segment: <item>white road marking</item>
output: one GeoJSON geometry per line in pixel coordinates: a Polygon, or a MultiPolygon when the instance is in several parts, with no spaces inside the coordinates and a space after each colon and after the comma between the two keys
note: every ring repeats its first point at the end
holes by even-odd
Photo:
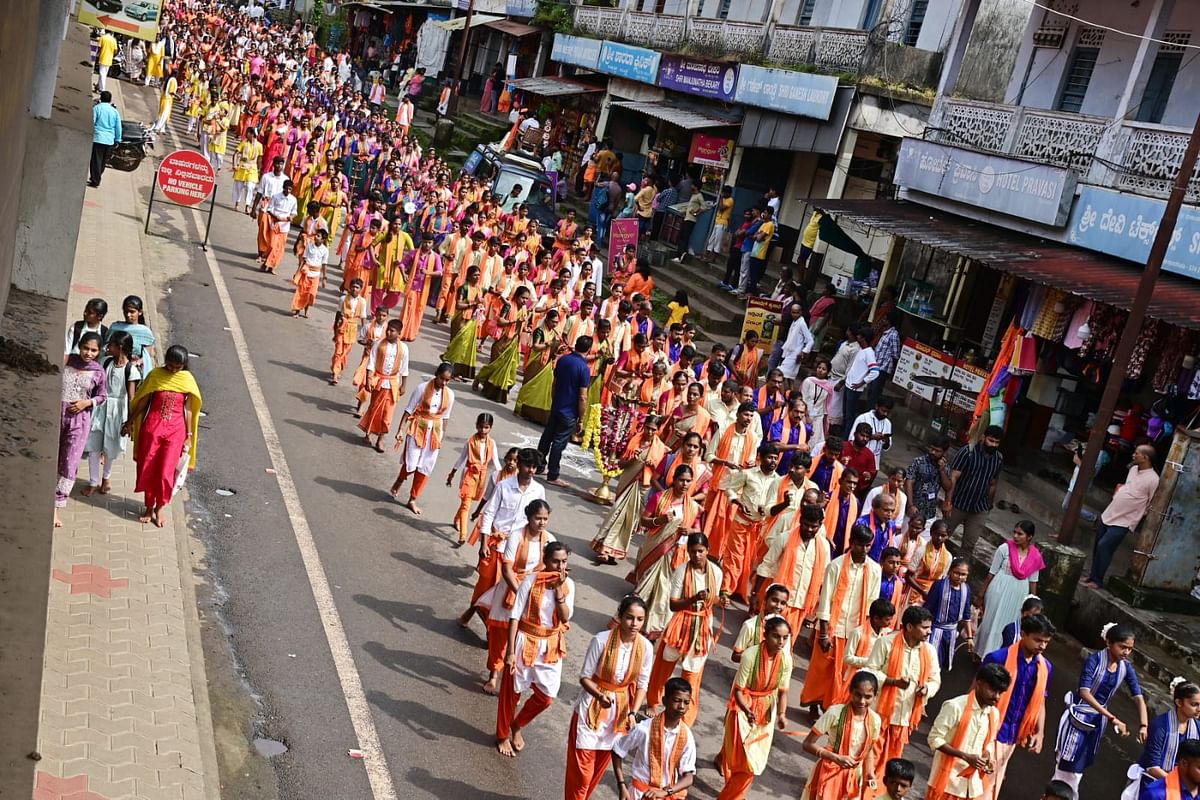
{"type": "Polygon", "coordinates": [[[291,525],[328,643],[366,769],[374,800],[397,800],[397,795],[346,634],[332,595],[329,583],[309,526],[262,389],[251,361],[248,344],[213,252],[208,250],[206,257],[213,283],[223,308],[236,352],[291,525]]]}
{"type": "MultiPolygon", "coordinates": [[[[581,477],[597,479],[597,474],[594,456],[591,451],[585,451],[578,447],[572,445],[567,447],[563,452],[560,464],[563,472],[571,472],[581,477]]],[[[515,432],[506,435],[507,440],[501,449],[501,453],[505,452],[509,447],[528,448],[536,449],[541,435],[530,434],[515,432]]]]}

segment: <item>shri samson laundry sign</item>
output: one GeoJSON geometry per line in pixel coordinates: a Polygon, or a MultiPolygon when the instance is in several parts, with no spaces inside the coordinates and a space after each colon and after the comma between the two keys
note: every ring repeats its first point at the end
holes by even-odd
{"type": "Polygon", "coordinates": [[[1059,228],[1066,224],[1078,177],[1073,170],[989,154],[906,137],[902,143],[895,176],[895,183],[905,188],[1059,228]]]}

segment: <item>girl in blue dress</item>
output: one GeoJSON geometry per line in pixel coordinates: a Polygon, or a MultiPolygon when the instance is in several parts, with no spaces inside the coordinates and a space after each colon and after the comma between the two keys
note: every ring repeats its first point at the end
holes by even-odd
{"type": "Polygon", "coordinates": [[[1136,763],[1130,766],[1127,777],[1131,780],[1122,796],[1122,800],[1137,800],[1142,788],[1159,779],[1163,778],[1175,768],[1180,744],[1188,740],[1200,740],[1200,685],[1177,676],[1170,684],[1173,695],[1173,708],[1151,720],[1142,755],[1136,763]]]}
{"type": "Polygon", "coordinates": [[[1053,777],[1067,783],[1078,792],[1083,772],[1094,762],[1107,725],[1111,722],[1116,732],[1122,736],[1128,736],[1128,726],[1107,708],[1122,683],[1126,685],[1138,708],[1140,723],[1136,741],[1145,743],[1148,731],[1147,709],[1134,667],[1128,659],[1135,645],[1135,632],[1130,625],[1109,623],[1101,631],[1107,646],[1088,657],[1080,676],[1079,688],[1065,696],[1067,707],[1060,720],[1056,746],[1057,768],[1053,777]]]}
{"type": "Polygon", "coordinates": [[[967,580],[969,576],[969,562],[964,558],[955,558],[951,563],[946,576],[932,584],[923,604],[933,615],[933,626],[929,641],[937,653],[941,672],[952,669],[954,654],[960,630],[964,633],[964,638],[970,648],[974,638],[971,590],[967,580]]]}

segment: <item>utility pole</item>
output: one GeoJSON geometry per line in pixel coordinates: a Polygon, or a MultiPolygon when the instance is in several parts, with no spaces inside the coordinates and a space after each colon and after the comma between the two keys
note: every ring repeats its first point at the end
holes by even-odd
{"type": "Polygon", "coordinates": [[[460,47],[456,76],[461,85],[464,78],[464,73],[468,42],[475,5],[475,0],[469,0],[464,25],[460,47]]]}
{"type": "Polygon", "coordinates": [[[1087,444],[1057,539],[1062,544],[1071,545],[1084,497],[1095,473],[1097,459],[1104,442],[1136,342],[1139,336],[1150,301],[1177,223],[1178,216],[1194,171],[1200,146],[1200,115],[1198,117],[1181,160],[1181,165],[1162,215],[1151,250],[1113,360],[1112,368],[1106,381],[1099,408],[1090,431],[1087,444]]]}

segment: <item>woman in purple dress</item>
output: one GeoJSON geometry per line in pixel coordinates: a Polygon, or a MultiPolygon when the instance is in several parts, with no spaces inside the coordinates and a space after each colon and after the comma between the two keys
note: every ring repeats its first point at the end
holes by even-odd
{"type": "Polygon", "coordinates": [[[64,507],[73,488],[79,464],[90,432],[93,410],[106,400],[106,373],[97,360],[101,347],[101,337],[95,333],[86,333],[80,337],[77,354],[70,355],[64,368],[61,404],[60,438],[58,458],[58,477],[55,495],[54,528],[63,526],[59,510],[64,507]]]}

